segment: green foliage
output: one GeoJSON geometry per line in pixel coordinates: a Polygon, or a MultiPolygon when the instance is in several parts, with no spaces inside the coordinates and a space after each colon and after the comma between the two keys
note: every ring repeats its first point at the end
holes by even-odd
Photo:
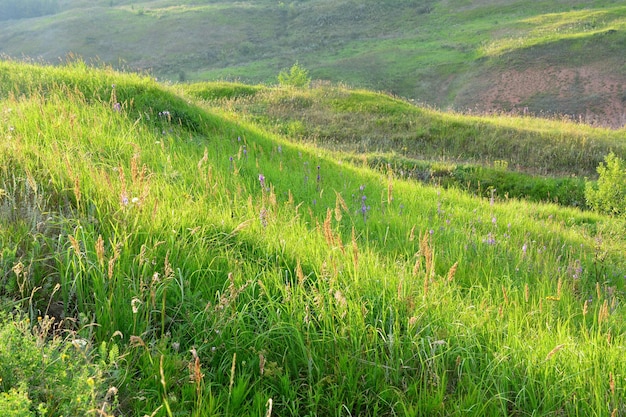
{"type": "Polygon", "coordinates": [[[278,78],[279,85],[295,87],[302,88],[309,87],[311,80],[306,69],[301,66],[296,62],[288,71],[284,70],[279,73],[278,78]]]}
{"type": "MultiPolygon", "coordinates": [[[[373,155],[367,158],[368,166],[386,172],[390,168],[398,175],[408,179],[417,180],[430,185],[440,186],[446,188],[457,188],[482,197],[504,199],[510,198],[536,202],[549,202],[572,207],[586,208],[585,193],[585,180],[577,177],[551,177],[532,175],[520,172],[510,172],[504,169],[507,161],[496,161],[493,167],[483,166],[472,164],[444,164],[395,156],[373,155]]],[[[351,160],[360,161],[360,157],[355,157],[351,160]]]]}
{"type": "MultiPolygon", "coordinates": [[[[56,327],[53,319],[48,317],[40,318],[33,327],[28,320],[18,317],[9,317],[2,313],[0,317],[0,414],[4,416],[63,416],[86,415],[103,404],[99,403],[104,400],[102,370],[89,362],[88,340],[63,338],[54,334],[56,327]]],[[[106,405],[105,410],[111,409],[106,405]]]]}
{"type": "Polygon", "coordinates": [[[605,162],[600,164],[597,169],[599,176],[597,183],[589,182],[586,184],[585,195],[588,205],[598,212],[612,215],[621,216],[626,215],[626,162],[612,152],[605,157],[605,162]]]}
{"type": "Polygon", "coordinates": [[[0,415],[8,417],[30,417],[35,416],[31,410],[31,402],[28,396],[26,388],[22,386],[19,390],[15,388],[11,388],[6,392],[0,392],[0,415]]]}

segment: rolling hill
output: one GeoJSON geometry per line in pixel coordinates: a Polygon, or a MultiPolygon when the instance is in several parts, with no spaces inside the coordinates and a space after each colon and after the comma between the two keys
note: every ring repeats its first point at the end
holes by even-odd
{"type": "Polygon", "coordinates": [[[96,58],[116,66],[149,71],[162,80],[239,80],[251,83],[274,83],[277,72],[297,61],[309,70],[313,78],[390,93],[440,108],[466,112],[493,113],[506,112],[568,118],[615,128],[625,124],[626,63],[623,52],[626,42],[626,8],[617,0],[576,1],[545,1],[497,0],[485,1],[445,0],[362,1],[300,0],[281,2],[265,0],[245,1],[124,1],[118,0],[60,1],[44,15],[3,21],[0,33],[0,52],[18,58],[24,56],[56,63],[70,52],[86,58],[96,58]]]}
{"type": "MultiPolygon", "coordinates": [[[[365,149],[357,161],[348,153],[317,146],[278,132],[296,121],[292,116],[272,128],[268,103],[283,103],[285,113],[300,104],[326,118],[328,102],[335,105],[338,126],[362,112],[418,118],[435,128],[497,130],[508,124],[515,140],[554,125],[528,118],[486,119],[432,112],[380,94],[341,88],[291,89],[205,83],[173,88],[145,76],[92,67],[78,60],[58,67],[0,61],[0,414],[21,416],[100,415],[112,416],[367,415],[386,416],[583,415],[614,416],[626,411],[625,305],[625,220],[578,209],[516,199],[488,198],[405,179],[391,165],[382,171],[368,167],[365,149]]],[[[577,128],[603,140],[613,140],[615,132],[562,122],[561,146],[579,141],[577,128]]],[[[316,126],[307,118],[299,120],[305,133],[316,126]]]]}

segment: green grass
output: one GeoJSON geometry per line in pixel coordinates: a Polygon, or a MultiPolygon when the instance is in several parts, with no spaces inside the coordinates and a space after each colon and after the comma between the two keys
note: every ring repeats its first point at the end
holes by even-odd
{"type": "MultiPolygon", "coordinates": [[[[573,181],[580,182],[582,177],[595,178],[597,166],[611,150],[624,157],[623,131],[593,128],[583,124],[558,120],[539,120],[528,117],[496,116],[488,117],[470,116],[432,110],[388,95],[319,83],[314,88],[304,90],[254,87],[254,94],[249,94],[235,84],[231,84],[233,89],[242,93],[229,93],[234,97],[226,97],[222,94],[223,84],[197,83],[182,88],[190,95],[203,100],[218,111],[227,110],[295,140],[334,150],[353,152],[372,152],[386,154],[386,160],[404,171],[411,170],[411,160],[462,165],[480,164],[486,167],[505,164],[505,170],[521,173],[564,179],[575,177],[573,181]]],[[[468,177],[461,177],[458,184],[466,185],[468,177]]],[[[522,179],[518,176],[512,183],[522,179]]]]}
{"type": "MultiPolygon", "coordinates": [[[[195,94],[224,97],[222,107],[200,103],[150,79],[77,64],[55,68],[1,61],[0,199],[0,296],[13,300],[35,323],[38,315],[53,316],[62,326],[58,332],[90,342],[89,364],[96,364],[105,379],[93,382],[96,407],[114,415],[142,416],[207,415],[507,415],[511,414],[607,416],[624,412],[626,367],[622,361],[624,338],[624,221],[574,209],[518,200],[490,202],[459,190],[428,186],[349,162],[349,157],[269,131],[259,111],[254,118],[235,110],[237,102],[268,94],[307,113],[316,110],[319,102],[294,90],[279,92],[240,86],[218,86],[213,95],[199,88],[195,94]],[[114,400],[104,398],[113,385],[117,390],[114,400]]],[[[362,91],[340,90],[334,100],[337,118],[346,112],[402,117],[405,103],[362,91]]],[[[36,394],[6,377],[15,369],[0,367],[1,388],[17,405],[36,404],[36,394]]],[[[459,117],[413,108],[414,115],[455,119],[459,117]]],[[[506,120],[540,131],[547,122],[506,120]]],[[[18,353],[0,341],[0,356],[18,353]]],[[[54,377],[57,368],[44,368],[43,376],[54,377]]],[[[28,408],[36,415],[61,415],[55,411],[42,412],[28,408]]],[[[477,118],[475,124],[500,122],[477,118]]]]}
{"type": "MultiPolygon", "coordinates": [[[[55,64],[69,52],[91,59],[98,59],[119,68],[147,71],[159,78],[177,81],[223,80],[275,84],[277,73],[297,62],[309,70],[312,78],[346,83],[355,87],[388,92],[443,108],[493,110],[481,107],[486,101],[485,92],[495,85],[506,87],[501,75],[512,68],[521,71],[527,69],[584,70],[590,66],[602,68],[603,73],[595,76],[620,83],[624,78],[624,7],[611,0],[577,1],[498,1],[494,0],[469,3],[463,0],[443,1],[362,1],[358,3],[331,0],[280,2],[263,0],[178,2],[162,0],[136,2],[100,0],[96,2],[60,2],[59,13],[38,18],[6,21],[0,34],[0,52],[15,57],[40,57],[55,64]]],[[[617,91],[606,91],[564,98],[562,93],[546,92],[544,97],[508,97],[505,89],[493,106],[504,111],[526,108],[534,114],[569,114],[577,117],[591,112],[605,126],[620,127],[624,121],[604,107],[607,101],[622,99],[617,91]]],[[[576,87],[572,82],[560,80],[563,88],[576,87]]]]}

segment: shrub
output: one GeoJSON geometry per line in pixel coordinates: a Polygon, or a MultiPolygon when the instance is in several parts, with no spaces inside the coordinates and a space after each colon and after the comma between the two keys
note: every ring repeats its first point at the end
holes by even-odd
{"type": "MultiPolygon", "coordinates": [[[[0,313],[0,416],[71,416],[88,415],[98,408],[102,410],[108,409],[104,403],[102,370],[89,360],[88,343],[82,339],[69,339],[50,335],[53,330],[54,320],[48,317],[40,318],[35,326],[31,326],[29,320],[0,313]]],[[[111,404],[110,398],[107,398],[108,404],[111,404]]]]}
{"type": "Polygon", "coordinates": [[[278,80],[279,84],[283,86],[304,87],[309,87],[311,80],[308,75],[308,71],[302,67],[296,62],[290,69],[289,71],[285,70],[281,71],[278,76],[278,80]]]}
{"type": "Polygon", "coordinates": [[[612,152],[605,157],[605,162],[600,164],[597,169],[599,176],[597,184],[587,181],[585,191],[585,197],[589,206],[593,209],[599,212],[612,215],[621,216],[626,215],[626,163],[612,152]]]}

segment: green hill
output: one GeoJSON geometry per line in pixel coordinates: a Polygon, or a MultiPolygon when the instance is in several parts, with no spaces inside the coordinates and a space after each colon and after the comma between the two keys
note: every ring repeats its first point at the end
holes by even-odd
{"type": "MultiPolygon", "coordinates": [[[[46,416],[98,414],[119,416],[290,415],[617,415],[626,409],[624,347],[624,235],[624,220],[549,204],[494,200],[403,179],[390,167],[384,173],[354,162],[349,155],[294,141],[268,130],[261,111],[242,113],[224,98],[222,106],[193,97],[146,77],[93,68],[77,62],[57,68],[4,61],[0,63],[0,278],[0,414],[46,416]]],[[[376,108],[408,112],[405,103],[361,91],[335,90],[338,118],[345,114],[354,95],[366,114],[376,108]]],[[[446,118],[470,126],[478,121],[412,108],[410,117],[446,118]]],[[[303,100],[295,89],[272,91],[260,106],[284,95],[303,100]]],[[[226,90],[199,85],[193,94],[214,96],[226,90]]],[[[578,139],[564,131],[562,142],[578,139]]],[[[311,90],[304,97],[325,92],[311,90]]]]}
{"type": "Polygon", "coordinates": [[[624,126],[625,60],[623,50],[626,43],[626,9],[618,0],[574,1],[546,1],[498,0],[469,2],[464,0],[416,0],[390,1],[318,0],[282,2],[265,0],[233,1],[128,1],[114,0],[45,2],[32,0],[24,3],[54,3],[56,7],[40,8],[47,15],[3,21],[0,33],[0,52],[15,57],[40,57],[54,64],[71,52],[86,58],[96,58],[119,67],[148,70],[161,79],[178,80],[239,80],[249,83],[274,83],[276,74],[297,61],[310,70],[312,77],[390,93],[441,108],[477,112],[506,112],[547,116],[559,115],[615,128],[624,126]]]}

